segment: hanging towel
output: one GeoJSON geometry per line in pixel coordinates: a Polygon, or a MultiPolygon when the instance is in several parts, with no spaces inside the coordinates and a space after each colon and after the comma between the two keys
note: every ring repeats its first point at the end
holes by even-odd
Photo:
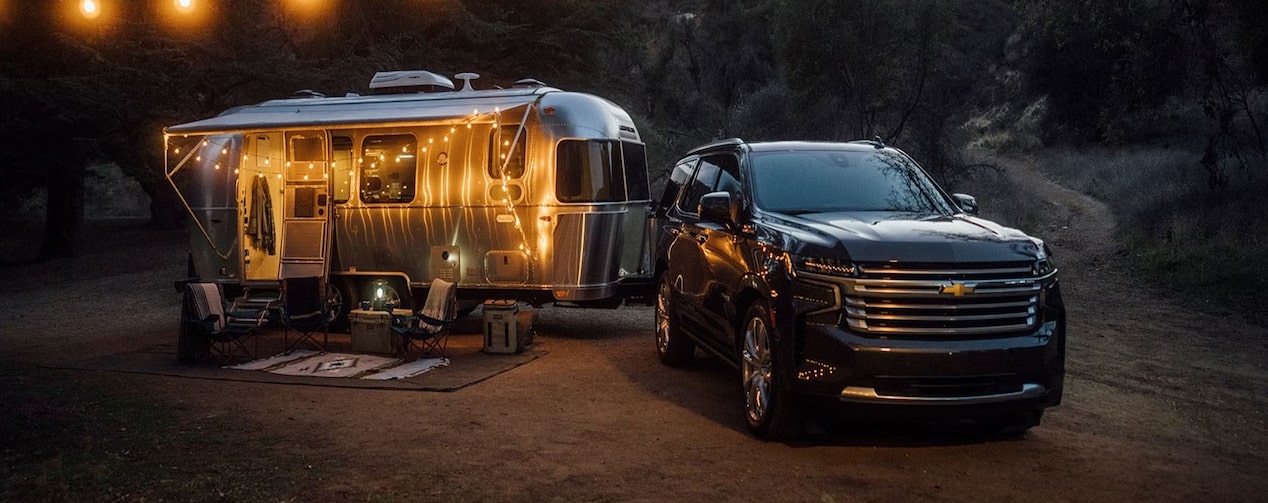
{"type": "Polygon", "coordinates": [[[456,289],[456,284],[436,277],[432,283],[424,307],[419,313],[421,322],[427,325],[427,328],[434,331],[439,329],[454,318],[456,307],[455,297],[456,289]]]}
{"type": "Polygon", "coordinates": [[[265,249],[269,255],[275,255],[275,242],[274,223],[272,218],[271,195],[266,177],[259,176],[253,178],[251,203],[246,234],[251,237],[258,248],[265,249]]]}

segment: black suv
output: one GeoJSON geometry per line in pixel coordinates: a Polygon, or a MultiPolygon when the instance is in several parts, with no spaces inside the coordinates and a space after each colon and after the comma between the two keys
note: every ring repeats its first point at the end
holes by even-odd
{"type": "Polygon", "coordinates": [[[1044,409],[1061,401],[1065,358],[1065,312],[1050,251],[1040,240],[975,216],[976,200],[964,194],[947,195],[906,153],[871,140],[846,143],[777,142],[752,144],[733,138],[694,149],[674,167],[655,215],[660,233],[657,252],[656,342],[660,360],[670,366],[688,363],[698,346],[741,369],[747,423],[756,436],[785,439],[801,430],[803,406],[818,398],[879,413],[892,412],[975,418],[986,424],[1018,431],[1037,425],[1044,409]]]}

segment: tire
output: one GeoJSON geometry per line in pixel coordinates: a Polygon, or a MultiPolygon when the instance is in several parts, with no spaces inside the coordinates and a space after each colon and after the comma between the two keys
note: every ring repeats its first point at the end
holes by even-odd
{"type": "Polygon", "coordinates": [[[682,329],[672,308],[672,290],[668,278],[662,277],[658,287],[655,306],[656,318],[656,345],[658,357],[663,364],[673,367],[679,367],[690,363],[694,357],[695,344],[683,334],[682,329]]]}
{"type": "Polygon", "coordinates": [[[753,435],[766,440],[791,440],[801,433],[803,424],[796,398],[792,391],[791,365],[782,348],[772,342],[771,337],[776,328],[765,301],[757,300],[747,311],[742,319],[740,343],[740,362],[746,423],[753,435]]]}
{"type": "Polygon", "coordinates": [[[343,333],[348,333],[350,326],[349,314],[353,306],[345,288],[340,285],[336,285],[332,282],[328,282],[326,287],[327,303],[330,313],[331,318],[328,329],[332,332],[343,333]]]}

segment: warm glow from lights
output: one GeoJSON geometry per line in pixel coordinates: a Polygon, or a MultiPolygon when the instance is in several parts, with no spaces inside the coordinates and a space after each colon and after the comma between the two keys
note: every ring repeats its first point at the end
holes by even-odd
{"type": "Polygon", "coordinates": [[[80,11],[87,19],[94,19],[100,15],[100,7],[96,0],[82,0],[80,4],[80,11]]]}
{"type": "Polygon", "coordinates": [[[193,0],[175,0],[176,7],[183,12],[188,12],[192,11],[193,7],[193,0]]]}

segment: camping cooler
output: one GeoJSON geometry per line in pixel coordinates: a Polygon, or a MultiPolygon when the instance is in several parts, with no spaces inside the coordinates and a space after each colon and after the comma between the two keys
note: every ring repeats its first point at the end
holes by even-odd
{"type": "Polygon", "coordinates": [[[520,353],[532,344],[533,334],[532,324],[536,312],[529,310],[520,310],[516,300],[497,299],[486,300],[482,306],[484,324],[484,353],[520,353]]]}
{"type": "MultiPolygon", "coordinates": [[[[351,338],[351,348],[352,352],[365,353],[396,354],[401,351],[401,338],[391,331],[391,319],[387,311],[355,309],[349,313],[349,318],[351,338]]],[[[392,312],[397,315],[408,316],[412,314],[408,309],[396,309],[392,312]]]]}

